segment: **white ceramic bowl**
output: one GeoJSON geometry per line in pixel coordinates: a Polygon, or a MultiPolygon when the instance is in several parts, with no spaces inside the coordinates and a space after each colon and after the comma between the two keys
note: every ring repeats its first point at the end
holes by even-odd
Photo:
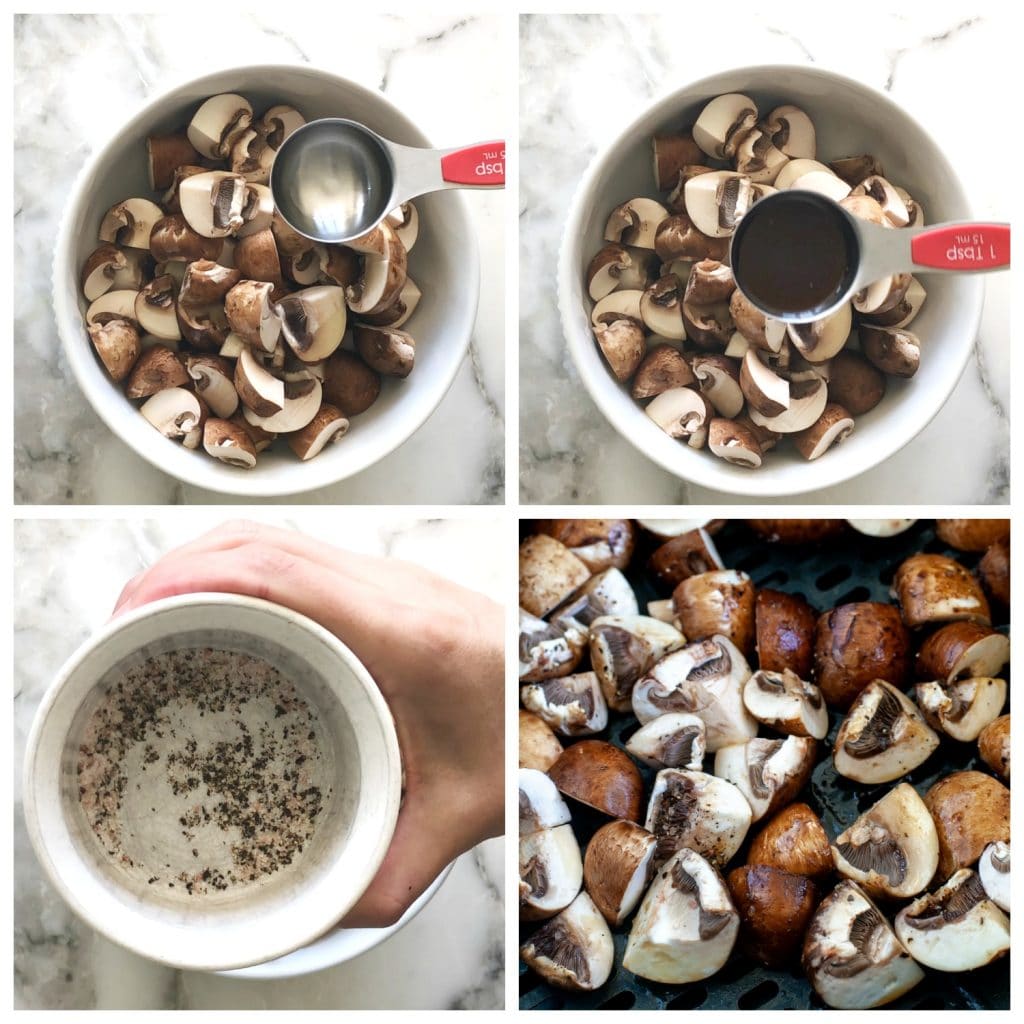
{"type": "Polygon", "coordinates": [[[769,452],[759,470],[747,470],[667,437],[610,373],[593,338],[589,318],[592,303],[583,286],[585,267],[601,245],[606,217],[615,206],[637,195],[656,195],[651,172],[650,137],[693,123],[703,106],[716,95],[737,91],[751,96],[763,113],[782,103],[793,103],[807,111],[816,127],[819,158],[826,160],[867,152],[878,155],[889,178],[921,203],[929,224],[971,217],[965,193],[943,151],[910,116],[884,95],[851,79],[817,68],[785,65],[743,68],[720,73],[681,88],[653,104],[619,134],[588,168],[571,205],[559,257],[558,296],[564,333],[583,382],[599,408],[619,432],[649,458],[677,476],[709,488],[754,496],[787,495],[834,485],[862,473],[899,450],[927,425],[952,392],[970,355],[980,319],[984,285],[979,275],[921,275],[928,297],[911,329],[921,338],[921,367],[912,380],[888,379],[887,395],[875,409],[857,418],[852,436],[811,463],[789,447],[769,452]]]}
{"type": "Polygon", "coordinates": [[[24,803],[28,834],[49,879],[66,902],[87,923],[113,941],[160,962],[184,969],[225,970],[266,962],[308,944],[331,929],[365,891],[384,858],[395,827],[401,795],[401,764],[395,729],[386,704],[366,669],[336,637],[306,618],[269,602],[229,594],[196,594],[157,601],[110,623],[70,658],[44,696],[30,731],[25,757],[24,803]],[[82,732],[101,685],[127,660],[193,645],[240,651],[268,661],[290,679],[318,714],[336,766],[336,776],[316,829],[299,859],[241,891],[195,900],[151,886],[123,871],[99,848],[79,801],[76,763],[82,732]]]}
{"type": "Polygon", "coordinates": [[[424,297],[405,328],[417,339],[416,367],[406,380],[385,379],[380,397],[368,411],[354,418],[347,437],[307,463],[300,462],[282,441],[260,456],[254,470],[236,469],[163,437],[147,423],[108,376],[95,355],[84,327],[85,302],[78,286],[81,265],[96,245],[101,216],[115,203],[133,195],[149,196],[145,140],[148,134],[181,128],[205,97],[228,91],[244,94],[258,110],[275,103],[291,103],[308,119],[332,115],[358,120],[388,138],[407,145],[426,146],[432,144],[407,117],[379,93],[309,66],[261,65],[221,71],[184,84],[151,101],[90,159],[77,179],[58,234],[53,267],[53,300],[58,330],[76,379],[97,413],[120,439],[158,468],[187,483],[220,492],[251,496],[283,495],[326,486],[365,469],[398,447],[424,422],[446,394],[464,357],[476,316],[479,286],[478,248],[464,197],[450,190],[416,199],[421,221],[417,243],[409,259],[410,271],[424,297]]]}

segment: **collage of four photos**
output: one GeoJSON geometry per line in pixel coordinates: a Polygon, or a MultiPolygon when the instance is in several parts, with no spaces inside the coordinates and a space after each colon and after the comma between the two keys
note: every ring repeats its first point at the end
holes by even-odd
{"type": "MultiPolygon", "coordinates": [[[[834,11],[740,6],[726,47],[681,45],[679,13],[529,13],[482,5],[454,11],[204,12],[202,33],[175,13],[12,14],[14,284],[13,399],[12,1009],[35,1011],[401,1011],[1010,1009],[1011,189],[991,141],[1005,138],[1003,105],[980,103],[953,68],[988,68],[991,88],[1012,95],[1011,20],[999,7],[945,3],[836,23],[834,11]]],[[[718,36],[713,11],[690,11],[685,36],[718,36]]]]}

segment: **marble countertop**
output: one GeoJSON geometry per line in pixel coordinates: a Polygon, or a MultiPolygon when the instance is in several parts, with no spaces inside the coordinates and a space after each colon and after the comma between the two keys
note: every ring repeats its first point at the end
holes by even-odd
{"type": "MultiPolygon", "coordinates": [[[[222,502],[233,499],[183,484],[150,466],[109,432],[87,403],[62,355],[50,303],[50,268],[57,227],[70,187],[83,159],[149,98],[185,78],[242,62],[303,62],[331,70],[384,93],[434,140],[452,145],[505,133],[507,76],[494,74],[494,57],[504,23],[500,16],[410,12],[397,16],[346,7],[343,22],[325,29],[323,16],[311,8],[256,14],[230,9],[203,12],[204,32],[198,38],[191,22],[176,15],[18,15],[15,20],[15,261],[20,270],[15,283],[15,501],[25,504],[143,503],[148,504],[222,502]],[[232,40],[228,51],[214,45],[217,38],[232,40]]],[[[449,393],[431,417],[400,449],[364,472],[326,489],[288,498],[290,503],[501,503],[504,493],[504,195],[480,190],[468,196],[481,251],[481,302],[470,350],[449,393]]]]}
{"type": "MultiPolygon", "coordinates": [[[[247,980],[164,968],[105,940],[74,916],[45,879],[26,836],[21,808],[22,764],[26,736],[40,698],[64,660],[106,620],[125,581],[165,552],[221,522],[204,509],[189,509],[164,520],[41,520],[16,522],[15,537],[14,853],[14,1007],[20,1009],[221,1009],[451,1008],[492,1009],[504,1006],[504,842],[492,838],[461,857],[433,900],[407,925],[380,946],[347,963],[312,974],[279,981],[247,980]]],[[[440,522],[351,510],[346,513],[346,537],[354,550],[412,560],[501,601],[507,576],[501,558],[502,525],[496,516],[440,522]]],[[[277,524],[296,527],[326,540],[337,538],[337,512],[309,510],[277,524]]]]}
{"type": "MultiPolygon", "coordinates": [[[[523,16],[520,23],[520,499],[525,503],[731,504],[746,500],[684,483],[646,459],[611,427],[582,386],[563,339],[556,304],[554,272],[563,225],[575,187],[592,158],[654,98],[677,86],[732,66],[777,63],[813,63],[884,90],[922,122],[953,160],[979,219],[1007,220],[1011,191],[984,140],[1001,137],[1005,104],[979,101],[979,97],[1012,92],[1010,76],[1015,63],[1012,23],[991,4],[964,5],[916,5],[902,13],[838,19],[831,8],[778,7],[767,14],[743,13],[728,21],[728,57],[716,46],[693,46],[686,38],[692,27],[677,13],[662,15],[523,16]]],[[[783,502],[876,503],[1007,503],[1009,499],[1009,318],[1011,279],[1006,273],[987,276],[985,310],[971,360],[953,395],[929,426],[903,450],[878,467],[842,485],[779,500],[783,502]]]]}

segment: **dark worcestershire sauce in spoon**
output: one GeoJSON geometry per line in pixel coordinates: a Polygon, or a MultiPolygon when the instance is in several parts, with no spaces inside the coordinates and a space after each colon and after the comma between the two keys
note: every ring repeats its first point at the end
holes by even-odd
{"type": "Polygon", "coordinates": [[[824,311],[846,290],[856,269],[858,255],[856,239],[843,214],[826,199],[811,193],[781,192],[759,202],[748,211],[737,228],[732,246],[732,263],[735,277],[745,295],[767,312],[779,315],[824,311]]]}

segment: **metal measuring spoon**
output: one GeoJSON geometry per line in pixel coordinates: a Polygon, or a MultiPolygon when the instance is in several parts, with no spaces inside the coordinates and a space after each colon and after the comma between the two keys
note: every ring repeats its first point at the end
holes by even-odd
{"type": "Polygon", "coordinates": [[[270,186],[277,211],[295,231],[318,242],[331,244],[348,242],[371,231],[391,211],[412,198],[438,190],[454,188],[491,188],[504,186],[505,143],[501,140],[447,150],[434,150],[404,146],[385,139],[358,122],[340,118],[324,118],[307,123],[291,134],[278,149],[272,168],[270,186]]]}
{"type": "Polygon", "coordinates": [[[855,217],[832,199],[810,190],[781,190],[758,201],[744,214],[731,239],[730,260],[737,287],[760,311],[777,320],[800,324],[826,317],[868,286],[894,275],[909,272],[975,272],[1008,268],[1010,261],[1010,228],[1008,224],[964,222],[951,222],[920,228],[889,228],[855,217]]]}

